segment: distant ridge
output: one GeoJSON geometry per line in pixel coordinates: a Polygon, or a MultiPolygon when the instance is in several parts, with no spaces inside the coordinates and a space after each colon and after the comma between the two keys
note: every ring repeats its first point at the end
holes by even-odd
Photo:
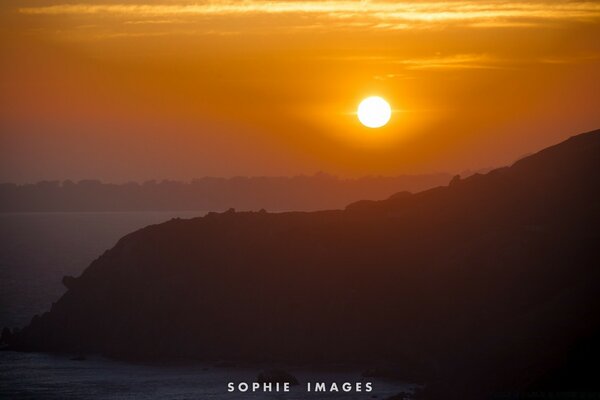
{"type": "Polygon", "coordinates": [[[109,184],[94,180],[72,181],[45,181],[35,184],[19,185],[6,183],[0,185],[0,212],[139,211],[221,211],[233,208],[240,210],[251,210],[266,209],[270,211],[334,209],[363,198],[382,199],[399,190],[418,191],[448,183],[452,175],[446,174],[404,175],[394,177],[372,176],[355,179],[342,179],[322,172],[312,176],[272,177],[201,178],[188,183],[172,181],[148,181],[143,183],[109,184]]]}

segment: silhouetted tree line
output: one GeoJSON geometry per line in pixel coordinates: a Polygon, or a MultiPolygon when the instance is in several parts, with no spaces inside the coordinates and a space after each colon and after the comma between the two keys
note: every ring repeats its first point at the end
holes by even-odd
{"type": "Polygon", "coordinates": [[[286,210],[309,210],[341,208],[351,202],[361,199],[383,199],[398,191],[419,191],[436,186],[447,184],[451,177],[447,174],[405,175],[393,177],[371,176],[355,179],[343,179],[324,173],[319,173],[311,176],[277,177],[240,177],[226,178],[206,177],[188,182],[181,182],[168,180],[158,181],[153,180],[140,183],[133,182],[122,184],[103,183],[99,180],[63,181],[43,181],[33,184],[20,185],[12,183],[0,184],[0,212],[84,211],[141,211],[224,210],[232,207],[237,209],[248,210],[265,208],[271,211],[286,210]]]}

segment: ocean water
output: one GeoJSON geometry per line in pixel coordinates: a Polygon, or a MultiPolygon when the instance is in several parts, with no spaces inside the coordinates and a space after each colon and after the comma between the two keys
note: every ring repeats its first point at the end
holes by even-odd
{"type": "MultiPolygon", "coordinates": [[[[30,399],[34,400],[73,399],[274,399],[384,399],[395,394],[412,390],[414,385],[375,379],[370,379],[373,385],[373,392],[339,392],[317,393],[306,391],[306,382],[325,382],[327,386],[334,382],[340,385],[344,382],[365,382],[358,367],[342,365],[316,369],[281,366],[296,376],[301,383],[286,393],[240,392],[229,393],[227,389],[227,382],[253,382],[261,370],[273,366],[253,365],[224,368],[206,364],[145,364],[121,362],[93,356],[83,361],[72,360],[69,356],[39,353],[23,353],[0,351],[0,399],[30,399]]],[[[78,276],[93,260],[117,242],[123,235],[148,225],[163,222],[175,217],[190,218],[206,214],[202,212],[118,212],[114,213],[32,213],[0,214],[0,326],[21,327],[29,323],[33,315],[45,312],[66,291],[61,282],[63,275],[78,276]]]]}

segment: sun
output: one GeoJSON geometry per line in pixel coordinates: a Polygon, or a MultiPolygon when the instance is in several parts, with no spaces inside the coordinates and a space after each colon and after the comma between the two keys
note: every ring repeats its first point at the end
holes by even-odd
{"type": "Polygon", "coordinates": [[[363,100],[358,107],[357,113],[359,121],[365,126],[371,128],[379,128],[387,124],[390,119],[392,111],[390,106],[386,100],[378,96],[372,96],[363,100]]]}

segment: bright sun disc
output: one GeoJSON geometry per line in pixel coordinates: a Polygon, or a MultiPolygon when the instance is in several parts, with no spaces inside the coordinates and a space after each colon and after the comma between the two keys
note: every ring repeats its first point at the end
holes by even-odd
{"type": "Polygon", "coordinates": [[[357,113],[359,121],[365,126],[371,128],[378,128],[386,125],[390,118],[392,112],[389,104],[383,98],[376,96],[372,96],[365,99],[359,104],[357,113]]]}

